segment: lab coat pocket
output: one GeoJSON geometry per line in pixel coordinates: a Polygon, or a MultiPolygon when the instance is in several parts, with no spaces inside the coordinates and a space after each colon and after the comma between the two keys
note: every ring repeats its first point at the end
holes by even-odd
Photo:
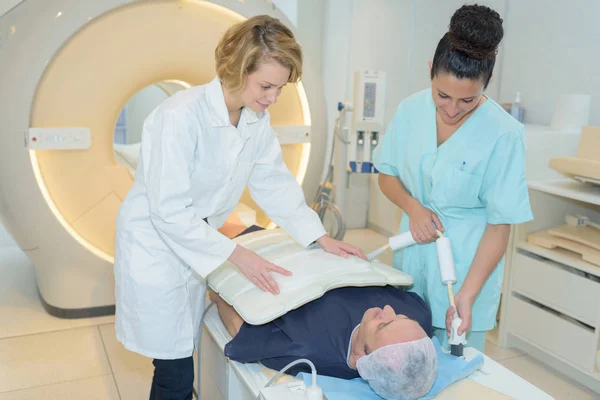
{"type": "Polygon", "coordinates": [[[480,207],[479,192],[483,178],[456,167],[450,167],[444,176],[445,184],[444,183],[445,189],[443,197],[444,199],[444,206],[448,207],[469,208],[473,208],[480,207]]]}
{"type": "Polygon", "coordinates": [[[194,198],[207,198],[212,199],[224,194],[224,190],[229,182],[230,170],[221,166],[209,163],[196,163],[195,170],[192,180],[192,185],[194,193],[194,198]]]}

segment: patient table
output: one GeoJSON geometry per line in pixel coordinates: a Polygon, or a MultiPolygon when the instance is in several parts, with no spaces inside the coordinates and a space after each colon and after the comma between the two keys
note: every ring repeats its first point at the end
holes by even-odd
{"type": "MultiPolygon", "coordinates": [[[[215,306],[207,314],[203,331],[201,347],[202,366],[201,370],[202,380],[201,399],[220,400],[255,400],[259,392],[276,372],[266,368],[257,363],[243,364],[229,360],[224,355],[224,347],[231,338],[220,319],[215,306]]],[[[454,384],[435,398],[445,400],[458,398],[462,399],[472,399],[481,398],[481,385],[494,390],[511,398],[527,400],[551,400],[550,396],[488,357],[484,355],[485,362],[483,368],[469,377],[472,382],[461,386],[461,390],[457,397],[457,391],[452,391],[454,384]]],[[[465,348],[465,358],[470,359],[478,354],[477,350],[470,348],[465,348]]],[[[278,383],[294,380],[293,377],[285,376],[278,383]]]]}

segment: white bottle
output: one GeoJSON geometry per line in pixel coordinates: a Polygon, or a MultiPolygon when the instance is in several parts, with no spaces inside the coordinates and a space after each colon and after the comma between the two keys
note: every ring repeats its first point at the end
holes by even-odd
{"type": "Polygon", "coordinates": [[[517,92],[516,97],[511,107],[511,115],[520,122],[523,123],[524,117],[524,109],[522,105],[520,96],[520,92],[517,92]]]}

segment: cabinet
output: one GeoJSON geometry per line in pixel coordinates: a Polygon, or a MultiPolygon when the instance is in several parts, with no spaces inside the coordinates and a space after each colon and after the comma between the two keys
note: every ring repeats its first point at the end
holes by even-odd
{"type": "Polygon", "coordinates": [[[600,393],[600,369],[597,365],[597,356],[600,349],[600,267],[583,261],[579,255],[560,249],[549,250],[527,243],[527,237],[530,233],[562,225],[567,214],[584,214],[596,222],[600,221],[600,187],[582,183],[562,176],[548,167],[548,162],[552,157],[576,155],[579,135],[555,132],[545,127],[527,125],[526,130],[527,160],[527,175],[530,198],[534,218],[531,222],[513,227],[506,256],[505,273],[501,318],[499,328],[501,346],[517,348],[595,391],[600,393]]]}

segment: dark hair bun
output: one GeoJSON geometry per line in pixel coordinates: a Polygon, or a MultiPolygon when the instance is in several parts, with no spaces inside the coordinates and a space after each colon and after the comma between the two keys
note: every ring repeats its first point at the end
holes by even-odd
{"type": "Polygon", "coordinates": [[[459,51],[464,53],[468,56],[477,59],[494,59],[503,36],[503,29],[502,25],[503,21],[498,13],[488,7],[479,5],[464,5],[454,13],[450,21],[449,32],[448,36],[453,50],[459,51]]]}

